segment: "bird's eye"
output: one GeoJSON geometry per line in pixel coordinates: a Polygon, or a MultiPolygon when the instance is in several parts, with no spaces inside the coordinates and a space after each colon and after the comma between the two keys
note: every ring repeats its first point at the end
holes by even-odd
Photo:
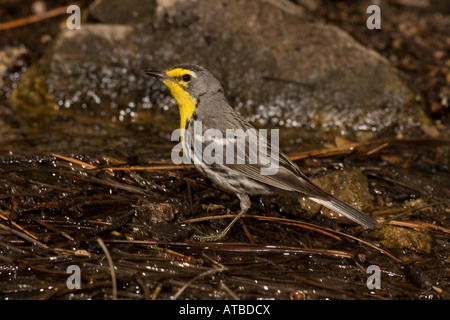
{"type": "Polygon", "coordinates": [[[184,74],[182,77],[183,81],[188,82],[191,80],[191,75],[187,74],[184,74]]]}

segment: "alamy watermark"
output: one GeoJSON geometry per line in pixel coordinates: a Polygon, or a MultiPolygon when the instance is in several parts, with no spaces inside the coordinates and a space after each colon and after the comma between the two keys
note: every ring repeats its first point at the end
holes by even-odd
{"type": "MultiPolygon", "coordinates": [[[[366,24],[367,28],[371,30],[376,29],[381,29],[381,10],[379,6],[375,4],[369,5],[366,10],[366,13],[371,15],[366,19],[366,24]]],[[[66,14],[72,14],[67,18],[66,24],[67,28],[71,30],[76,29],[81,29],[81,8],[77,5],[69,5],[66,10],[66,14]]]]}
{"type": "Polygon", "coordinates": [[[367,28],[371,30],[374,29],[381,29],[381,10],[379,6],[377,5],[371,5],[367,7],[366,13],[371,15],[367,18],[366,23],[367,28]]]}
{"type": "Polygon", "coordinates": [[[65,273],[72,274],[67,278],[66,283],[67,288],[71,290],[76,289],[81,289],[81,271],[79,266],[75,265],[69,265],[65,273]]]}
{"type": "Polygon", "coordinates": [[[66,22],[66,25],[68,29],[81,29],[81,11],[79,6],[75,5],[71,5],[67,7],[66,12],[66,13],[71,14],[68,18],[66,22]]]}
{"type": "Polygon", "coordinates": [[[371,290],[376,289],[381,289],[381,270],[379,266],[377,265],[371,265],[367,268],[366,272],[369,276],[367,277],[366,284],[367,288],[371,290]]]}
{"type": "MultiPolygon", "coordinates": [[[[377,265],[371,265],[367,267],[366,272],[368,276],[366,282],[367,288],[371,290],[376,289],[381,289],[381,268],[377,265]]],[[[81,289],[81,271],[79,266],[75,265],[69,265],[66,271],[67,274],[70,274],[66,281],[66,285],[68,289],[72,290],[81,289]]]]}
{"type": "Polygon", "coordinates": [[[203,126],[201,121],[194,121],[193,126],[193,135],[188,131],[184,129],[178,129],[173,132],[171,138],[172,142],[182,140],[172,149],[171,156],[172,161],[176,164],[226,164],[230,165],[237,164],[256,164],[260,165],[260,173],[263,175],[273,175],[278,172],[279,162],[279,129],[270,129],[270,146],[268,143],[269,138],[267,129],[262,129],[258,130],[251,128],[244,131],[243,129],[226,129],[224,132],[220,130],[211,128],[203,131],[203,126]]]}

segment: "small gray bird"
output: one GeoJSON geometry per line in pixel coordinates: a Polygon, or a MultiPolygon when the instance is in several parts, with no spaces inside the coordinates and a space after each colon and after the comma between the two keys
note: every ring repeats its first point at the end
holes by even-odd
{"type": "Polygon", "coordinates": [[[230,229],[251,206],[249,195],[280,195],[298,197],[306,197],[346,217],[363,226],[373,229],[378,223],[374,218],[337,199],[311,182],[287,156],[278,150],[277,146],[267,143],[267,139],[245,120],[230,106],[225,97],[223,89],[220,83],[211,73],[201,66],[190,64],[181,64],[164,71],[147,70],[146,74],[160,79],[168,88],[178,104],[180,113],[180,127],[184,132],[181,137],[184,152],[190,155],[195,167],[218,186],[235,194],[239,198],[241,210],[226,228],[216,235],[204,236],[195,236],[202,241],[216,241],[222,239],[230,229]],[[267,153],[259,153],[261,145],[266,148],[267,153]],[[219,146],[225,146],[226,150],[221,155],[219,146]],[[244,142],[241,149],[233,147],[239,147],[239,139],[244,142]],[[229,161],[210,161],[222,158],[229,161]],[[274,164],[276,164],[276,170],[270,171],[274,164]],[[208,132],[213,132],[207,140],[208,132]],[[252,134],[238,135],[243,132],[252,134]],[[259,146],[253,145],[255,140],[259,146]],[[235,136],[229,135],[231,131],[235,136]]]}

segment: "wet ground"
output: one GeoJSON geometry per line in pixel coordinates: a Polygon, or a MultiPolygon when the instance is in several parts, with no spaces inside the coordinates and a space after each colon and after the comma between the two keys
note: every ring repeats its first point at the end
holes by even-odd
{"type": "MultiPolygon", "coordinates": [[[[33,110],[13,109],[9,100],[22,77],[38,62],[57,36],[66,17],[56,17],[22,27],[0,31],[1,70],[0,109],[0,296],[4,299],[374,299],[449,299],[450,179],[450,154],[448,101],[450,94],[450,11],[438,1],[389,1],[382,9],[382,29],[374,33],[361,28],[361,8],[367,7],[366,1],[323,1],[319,6],[307,1],[298,1],[317,20],[332,23],[345,30],[365,46],[376,50],[401,71],[406,83],[423,97],[425,110],[432,122],[427,130],[419,135],[402,137],[376,132],[373,139],[349,141],[330,133],[323,137],[297,139],[298,128],[289,129],[289,138],[281,143],[303,171],[317,183],[337,185],[336,192],[345,196],[340,185],[352,185],[370,204],[367,208],[383,225],[377,230],[369,231],[338,219],[330,219],[294,199],[254,197],[251,212],[219,243],[202,243],[191,239],[193,234],[210,234],[225,227],[239,207],[234,196],[217,189],[189,166],[176,167],[170,161],[171,142],[169,133],[147,123],[152,118],[143,111],[136,121],[120,121],[120,109],[115,120],[94,113],[74,118],[70,108],[48,114],[33,114],[33,110]],[[69,266],[80,267],[81,289],[68,288],[69,266]],[[367,287],[370,265],[380,269],[380,288],[367,287]],[[111,277],[110,263],[114,266],[115,282],[111,277]]],[[[0,19],[10,21],[42,12],[41,6],[51,9],[66,5],[66,1],[35,1],[32,7],[28,1],[0,1],[0,19]]],[[[133,118],[128,110],[122,116],[133,118]]]]}

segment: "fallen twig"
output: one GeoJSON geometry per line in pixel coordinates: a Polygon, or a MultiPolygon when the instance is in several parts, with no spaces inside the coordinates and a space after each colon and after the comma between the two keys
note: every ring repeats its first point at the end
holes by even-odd
{"type": "MultiPolygon", "coordinates": [[[[67,9],[68,5],[60,7],[45,12],[24,18],[21,18],[16,20],[0,23],[0,31],[3,30],[11,29],[31,24],[37,22],[55,17],[67,13],[67,9]]],[[[76,5],[80,6],[80,2],[76,2],[69,5],[76,5]]]]}
{"type": "Polygon", "coordinates": [[[9,219],[9,218],[2,214],[4,212],[0,213],[0,218],[6,221],[9,221],[12,225],[20,230],[35,240],[38,240],[38,238],[30,232],[26,230],[19,225],[13,221],[9,219]]]}
{"type": "Polygon", "coordinates": [[[101,238],[97,238],[97,241],[104,252],[106,257],[108,261],[111,278],[112,283],[113,293],[112,291],[113,300],[117,300],[117,285],[116,276],[115,274],[113,262],[110,254],[106,246],[101,238]]]}
{"type": "MultiPolygon", "coordinates": [[[[299,226],[299,227],[318,232],[322,234],[333,238],[340,241],[342,237],[346,237],[364,244],[397,261],[400,262],[400,260],[385,250],[384,250],[369,242],[343,232],[338,231],[308,223],[289,219],[272,217],[257,216],[251,215],[244,215],[243,218],[254,218],[263,221],[269,221],[278,222],[283,224],[299,226]]],[[[183,221],[183,223],[189,223],[202,221],[206,220],[226,218],[231,218],[236,217],[233,215],[223,215],[219,216],[215,216],[196,218],[183,221]]]]}
{"type": "Polygon", "coordinates": [[[105,242],[114,243],[120,243],[142,245],[151,246],[155,245],[162,246],[197,248],[204,250],[209,250],[230,252],[249,253],[274,253],[285,254],[289,253],[296,254],[304,254],[309,255],[313,254],[330,256],[334,257],[347,258],[351,259],[353,255],[347,252],[337,250],[321,249],[304,248],[289,246],[270,245],[242,243],[230,243],[216,242],[212,243],[192,242],[177,242],[153,240],[119,240],[114,239],[110,240],[105,240],[105,242]]]}

